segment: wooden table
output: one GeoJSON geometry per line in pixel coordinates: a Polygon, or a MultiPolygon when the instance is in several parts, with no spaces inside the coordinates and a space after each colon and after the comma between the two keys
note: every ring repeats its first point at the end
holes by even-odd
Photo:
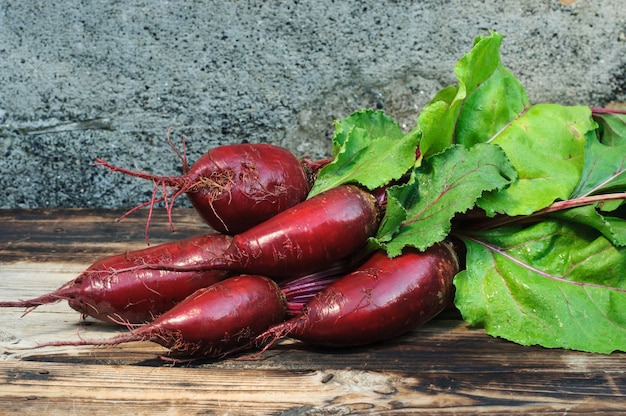
{"type": "MultiPolygon", "coordinates": [[[[176,415],[209,414],[339,415],[380,413],[387,414],[466,414],[487,413],[614,414],[626,411],[626,354],[600,355],[535,347],[525,347],[486,336],[482,330],[469,328],[455,312],[444,313],[417,331],[383,344],[340,351],[311,348],[287,339],[259,357],[174,366],[157,358],[166,350],[146,341],[115,347],[75,347],[28,349],[38,342],[51,340],[105,337],[122,330],[118,327],[89,320],[85,322],[64,302],[41,307],[22,317],[23,310],[0,309],[0,414],[176,415]]],[[[130,249],[144,247],[145,214],[116,223],[119,211],[79,209],[71,210],[0,210],[0,299],[9,300],[32,297],[59,287],[100,257],[130,249]]],[[[207,231],[191,210],[178,209],[174,215],[175,233],[169,232],[163,212],[158,212],[151,229],[152,245],[207,231]]]]}

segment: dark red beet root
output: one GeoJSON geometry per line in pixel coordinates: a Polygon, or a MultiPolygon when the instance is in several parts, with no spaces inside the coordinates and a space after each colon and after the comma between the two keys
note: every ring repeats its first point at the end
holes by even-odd
{"type": "Polygon", "coordinates": [[[380,214],[376,200],[371,194],[354,185],[343,185],[326,191],[282,212],[242,233],[232,236],[228,244],[217,244],[211,255],[204,256],[193,264],[178,267],[170,264],[163,265],[157,264],[153,267],[181,271],[217,269],[228,270],[234,273],[257,274],[280,280],[299,277],[322,271],[337,262],[351,257],[366,247],[369,237],[373,236],[378,227],[380,214]],[[220,246],[224,251],[219,252],[220,246]]]}
{"type": "Polygon", "coordinates": [[[150,180],[155,183],[152,200],[142,204],[129,211],[125,216],[145,206],[153,207],[156,202],[164,202],[171,220],[171,211],[175,199],[182,194],[186,194],[193,206],[208,225],[219,232],[233,235],[246,230],[253,226],[302,201],[308,196],[313,180],[312,163],[299,160],[293,153],[283,147],[267,144],[252,144],[248,143],[219,146],[210,150],[188,169],[185,154],[182,155],[174,149],[183,162],[183,176],[161,176],[119,168],[97,158],[97,165],[105,166],[111,170],[150,180]],[[162,190],[163,196],[156,198],[157,190],[162,190]]]}
{"type": "Polygon", "coordinates": [[[149,322],[173,307],[196,290],[209,286],[228,277],[231,273],[221,270],[213,270],[182,272],[168,271],[156,269],[133,269],[113,274],[105,271],[84,273],[73,283],[79,285],[80,295],[68,299],[68,306],[86,316],[90,316],[96,319],[118,323],[123,322],[138,324],[149,322]]]}
{"type": "Polygon", "coordinates": [[[453,293],[453,277],[459,271],[457,256],[448,244],[438,244],[423,252],[408,248],[401,256],[391,259],[382,251],[377,252],[355,271],[336,281],[320,292],[305,305],[300,316],[275,326],[259,337],[256,341],[275,340],[283,336],[288,336],[313,345],[332,347],[348,347],[370,344],[392,338],[422,325],[445,309],[453,293]]]}
{"type": "Polygon", "coordinates": [[[303,164],[287,149],[267,144],[237,144],[215,148],[204,155],[192,167],[189,173],[203,179],[186,193],[192,204],[210,226],[223,233],[234,234],[240,233],[303,201],[309,193],[311,186],[310,175],[303,164]],[[194,166],[199,166],[195,172],[194,166]]]}
{"type": "Polygon", "coordinates": [[[208,234],[103,258],[92,265],[77,277],[53,292],[29,300],[6,302],[0,302],[0,307],[19,307],[32,309],[38,306],[66,300],[73,309],[86,316],[110,322],[144,323],[154,319],[197,290],[211,285],[229,276],[230,272],[224,270],[174,271],[149,267],[154,263],[183,266],[197,263],[205,255],[213,255],[211,250],[216,249],[221,253],[232,237],[215,234],[208,234]]]}
{"type": "Polygon", "coordinates": [[[219,357],[245,344],[272,325],[282,321],[285,315],[286,301],[276,283],[269,279],[261,276],[244,275],[230,278],[206,288],[199,290],[150,323],[133,329],[130,333],[103,340],[81,340],[74,342],[53,342],[39,345],[38,347],[68,345],[113,345],[136,341],[153,341],[169,349],[172,354],[188,357],[219,357]]]}
{"type": "Polygon", "coordinates": [[[276,215],[264,222],[240,234],[233,236],[232,243],[221,256],[205,261],[203,267],[226,269],[239,273],[258,274],[280,279],[302,276],[323,270],[338,261],[352,256],[366,246],[369,237],[373,236],[379,225],[379,209],[375,198],[369,193],[353,185],[346,185],[330,189],[276,215]]]}

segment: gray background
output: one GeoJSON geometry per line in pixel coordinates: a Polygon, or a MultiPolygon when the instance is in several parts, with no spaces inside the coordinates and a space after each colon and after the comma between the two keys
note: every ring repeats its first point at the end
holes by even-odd
{"type": "Polygon", "coordinates": [[[328,157],[333,121],[361,108],[383,108],[408,130],[414,126],[418,112],[438,89],[455,82],[453,66],[471,47],[474,37],[493,29],[505,35],[501,59],[523,83],[532,102],[551,102],[605,106],[611,101],[626,102],[626,9],[623,0],[590,1],[520,0],[335,1],[329,0],[272,2],[128,1],[46,1],[0,0],[0,208],[105,207],[130,207],[149,198],[152,184],[91,166],[97,156],[122,166],[163,174],[180,174],[181,163],[165,142],[166,130],[172,126],[174,143],[179,144],[181,133],[187,135],[190,163],[214,145],[246,141],[275,143],[288,147],[299,156],[328,157]]]}

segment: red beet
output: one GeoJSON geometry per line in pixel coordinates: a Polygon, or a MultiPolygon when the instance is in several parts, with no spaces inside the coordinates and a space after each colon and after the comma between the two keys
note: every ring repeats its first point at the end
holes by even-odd
{"type": "Polygon", "coordinates": [[[309,192],[313,181],[313,173],[309,166],[315,165],[301,161],[286,148],[268,144],[253,144],[248,143],[219,146],[208,151],[188,169],[185,155],[175,150],[183,162],[183,176],[161,176],[119,168],[98,158],[97,164],[118,172],[153,181],[155,185],[152,200],[142,204],[129,211],[124,217],[140,208],[148,205],[152,208],[156,202],[164,202],[171,222],[171,212],[175,199],[182,194],[186,194],[191,203],[206,223],[219,232],[233,235],[241,232],[304,200],[309,192]],[[160,198],[155,198],[159,188],[163,194],[160,198]]]}
{"type": "Polygon", "coordinates": [[[453,293],[453,278],[458,271],[458,261],[455,253],[449,245],[444,243],[435,245],[424,252],[408,249],[400,256],[390,259],[383,250],[377,252],[355,271],[339,279],[321,291],[303,307],[302,313],[297,317],[276,325],[257,338],[257,342],[268,339],[275,340],[285,335],[315,345],[333,347],[348,347],[374,343],[394,337],[420,326],[435,316],[445,308],[453,293]]]}
{"type": "Polygon", "coordinates": [[[379,209],[375,198],[369,193],[356,186],[344,185],[326,191],[280,213],[260,224],[232,237],[232,241],[224,251],[213,256],[206,256],[194,266],[174,269],[181,270],[221,269],[239,273],[258,274],[278,279],[297,277],[313,273],[324,269],[336,262],[350,257],[365,247],[369,237],[373,236],[377,229],[379,221],[379,209]]]}
{"type": "Polygon", "coordinates": [[[0,302],[0,307],[13,307],[34,308],[38,306],[67,300],[71,307],[85,316],[90,316],[100,320],[113,322],[144,323],[165,312],[198,289],[206,287],[229,276],[229,272],[224,270],[174,271],[148,266],[155,263],[180,266],[192,264],[204,255],[214,255],[211,250],[223,251],[222,247],[230,242],[230,237],[217,234],[208,234],[107,257],[96,262],[78,276],[53,292],[29,300],[0,302]]]}
{"type": "Polygon", "coordinates": [[[152,322],[135,328],[131,332],[108,339],[100,340],[87,340],[52,342],[38,345],[38,347],[68,345],[113,345],[136,341],[153,341],[171,350],[173,354],[189,357],[219,357],[245,344],[272,325],[284,320],[286,303],[284,296],[274,281],[260,276],[243,275],[232,277],[208,287],[197,291],[152,322]]]}

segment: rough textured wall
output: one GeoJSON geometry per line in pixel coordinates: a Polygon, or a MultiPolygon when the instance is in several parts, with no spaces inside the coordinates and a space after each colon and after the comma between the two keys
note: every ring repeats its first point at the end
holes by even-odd
{"type": "Polygon", "coordinates": [[[414,126],[418,112],[438,89],[455,82],[453,66],[470,49],[474,37],[492,29],[506,35],[501,51],[504,63],[524,83],[531,101],[603,106],[612,101],[626,101],[626,8],[621,0],[590,1],[502,0],[347,1],[223,2],[175,1],[29,1],[5,0],[0,8],[0,208],[31,207],[130,207],[148,198],[152,184],[91,166],[96,156],[122,166],[163,174],[178,174],[182,165],[166,143],[166,131],[171,126],[173,142],[179,145],[181,133],[187,136],[191,163],[212,146],[243,141],[280,143],[300,156],[327,157],[334,120],[363,107],[382,108],[408,129],[414,126]]]}

